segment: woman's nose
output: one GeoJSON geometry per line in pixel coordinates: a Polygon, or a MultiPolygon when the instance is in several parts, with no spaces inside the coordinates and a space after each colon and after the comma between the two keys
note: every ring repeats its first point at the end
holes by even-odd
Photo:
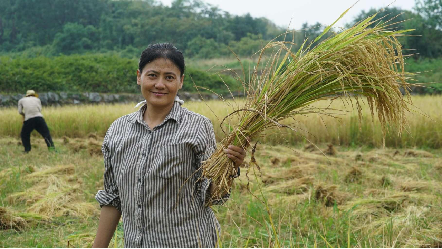
{"type": "Polygon", "coordinates": [[[159,89],[163,89],[165,88],[164,79],[162,79],[160,78],[155,84],[155,88],[159,89]]]}

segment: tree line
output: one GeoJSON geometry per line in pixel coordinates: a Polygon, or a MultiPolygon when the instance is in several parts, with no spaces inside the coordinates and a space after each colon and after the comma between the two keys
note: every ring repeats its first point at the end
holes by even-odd
{"type": "MultiPolygon", "coordinates": [[[[172,42],[183,52],[186,58],[203,59],[226,57],[234,57],[233,52],[242,58],[250,56],[259,50],[271,39],[281,40],[286,39],[294,42],[293,50],[297,50],[305,40],[312,41],[326,28],[319,23],[312,24],[304,23],[301,29],[289,34],[285,37],[280,35],[287,31],[264,18],[255,18],[248,14],[241,16],[232,15],[200,0],[174,0],[170,7],[151,0],[0,0],[0,92],[23,92],[30,88],[34,88],[39,91],[62,91],[137,92],[134,72],[139,54],[148,44],[156,42],[172,42]]],[[[406,69],[411,72],[422,72],[416,77],[419,83],[431,82],[428,88],[417,88],[414,92],[437,93],[442,92],[441,74],[442,32],[442,23],[441,16],[442,4],[440,0],[416,0],[415,11],[405,11],[397,8],[375,9],[361,12],[352,22],[347,24],[348,27],[377,12],[377,22],[372,25],[382,22],[392,23],[390,29],[416,29],[407,35],[399,38],[406,54],[412,54],[406,69]]],[[[195,68],[187,68],[185,91],[195,91],[194,84],[203,86],[221,94],[227,94],[226,83],[232,91],[240,91],[241,83],[226,74],[223,79],[195,68]]],[[[240,66],[235,66],[233,70],[240,70],[240,66]]],[[[244,76],[247,83],[247,72],[244,76]]]]}
{"type": "Polygon", "coordinates": [[[40,0],[36,1],[26,0],[0,0],[0,51],[5,52],[15,51],[19,52],[34,47],[40,47],[43,53],[52,55],[91,52],[99,52],[113,50],[138,50],[146,47],[148,43],[170,41],[191,57],[215,57],[229,53],[227,47],[222,45],[240,46],[249,43],[250,51],[262,45],[264,40],[269,40],[283,31],[266,18],[253,18],[249,14],[242,16],[233,16],[217,8],[197,0],[175,0],[170,7],[159,4],[152,0],[123,1],[99,0],[40,0]]]}
{"type": "MultiPolygon", "coordinates": [[[[260,49],[266,43],[286,31],[265,18],[255,18],[248,14],[241,16],[232,15],[200,0],[174,0],[169,8],[153,0],[0,0],[0,53],[31,51],[30,54],[34,53],[49,56],[76,54],[91,52],[122,51],[133,56],[150,43],[168,41],[173,43],[190,58],[211,58],[231,56],[233,51],[240,56],[249,56],[260,49]]],[[[415,49],[417,56],[432,58],[439,58],[442,52],[441,0],[416,0],[415,11],[406,11],[395,8],[388,8],[378,14],[379,17],[386,16],[381,22],[396,17],[392,29],[417,29],[401,40],[405,49],[415,49]]],[[[295,42],[298,46],[307,38],[312,41],[325,27],[319,23],[313,24],[304,23],[301,30],[295,32],[295,42]]],[[[350,25],[380,10],[373,9],[367,12],[362,11],[350,25]]]]}

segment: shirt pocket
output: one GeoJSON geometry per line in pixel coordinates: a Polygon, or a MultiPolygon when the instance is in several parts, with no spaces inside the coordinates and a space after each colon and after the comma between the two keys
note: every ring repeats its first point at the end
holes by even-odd
{"type": "Polygon", "coordinates": [[[171,144],[163,146],[160,150],[159,157],[155,166],[153,169],[153,174],[159,177],[168,179],[173,178],[181,178],[185,180],[192,176],[192,164],[194,160],[193,152],[191,148],[188,144],[182,143],[177,144],[171,144]]]}

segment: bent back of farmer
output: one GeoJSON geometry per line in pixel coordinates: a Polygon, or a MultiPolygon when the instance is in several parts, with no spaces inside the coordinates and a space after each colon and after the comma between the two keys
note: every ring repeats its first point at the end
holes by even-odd
{"type": "Polygon", "coordinates": [[[35,92],[31,90],[29,90],[24,98],[20,99],[18,103],[18,110],[20,114],[24,115],[24,121],[26,121],[32,118],[37,117],[43,117],[42,112],[41,114],[42,107],[40,99],[35,96],[35,92]]]}
{"type": "Polygon", "coordinates": [[[54,146],[49,130],[41,112],[42,108],[40,99],[36,97],[36,93],[32,90],[28,90],[25,97],[19,100],[18,105],[18,111],[23,117],[23,125],[22,129],[21,134],[22,143],[25,148],[26,153],[31,150],[30,137],[31,132],[35,129],[41,134],[47,144],[48,148],[53,148],[54,146]]]}

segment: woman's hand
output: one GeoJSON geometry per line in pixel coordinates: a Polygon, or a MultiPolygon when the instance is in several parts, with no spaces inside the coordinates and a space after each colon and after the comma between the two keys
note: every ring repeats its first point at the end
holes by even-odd
{"type": "Polygon", "coordinates": [[[228,158],[230,158],[234,163],[236,167],[239,167],[244,161],[244,159],[246,155],[246,151],[242,148],[237,146],[231,145],[229,145],[227,149],[224,149],[224,151],[228,158]]]}

